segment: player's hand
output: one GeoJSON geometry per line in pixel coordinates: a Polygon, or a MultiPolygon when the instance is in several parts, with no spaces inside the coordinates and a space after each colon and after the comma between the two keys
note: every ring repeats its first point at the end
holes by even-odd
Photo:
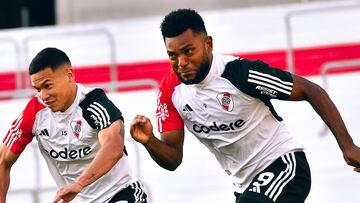
{"type": "Polygon", "coordinates": [[[343,154],[344,156],[344,158],[348,165],[352,166],[354,167],[354,171],[359,172],[360,172],[360,148],[355,145],[352,145],[352,146],[345,149],[343,154]]]}
{"type": "Polygon", "coordinates": [[[153,127],[150,121],[150,119],[145,116],[141,115],[136,115],[136,116],[130,126],[130,133],[133,138],[134,139],[139,142],[143,144],[147,144],[153,135],[153,127]]]}
{"type": "Polygon", "coordinates": [[[75,198],[78,193],[82,191],[83,187],[79,183],[75,182],[71,184],[61,188],[58,190],[54,198],[53,203],[65,203],[69,202],[75,198]]]}

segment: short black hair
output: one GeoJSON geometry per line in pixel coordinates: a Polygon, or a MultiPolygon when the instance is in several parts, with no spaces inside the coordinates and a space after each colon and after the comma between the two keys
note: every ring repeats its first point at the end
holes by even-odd
{"type": "Polygon", "coordinates": [[[64,64],[68,64],[72,65],[67,55],[62,51],[56,48],[50,47],[49,47],[40,51],[34,58],[31,62],[29,66],[29,74],[31,75],[36,73],[44,69],[49,67],[53,70],[57,69],[59,67],[64,64]]]}
{"type": "Polygon", "coordinates": [[[160,26],[163,38],[168,37],[174,37],[179,35],[186,31],[186,30],[190,28],[194,33],[203,33],[207,36],[207,33],[204,22],[202,18],[195,10],[191,9],[178,9],[172,11],[164,17],[164,18],[160,26]]]}

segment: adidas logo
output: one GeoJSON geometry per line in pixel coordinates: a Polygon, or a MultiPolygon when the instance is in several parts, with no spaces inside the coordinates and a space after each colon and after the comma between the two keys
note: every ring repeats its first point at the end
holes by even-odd
{"type": "Polygon", "coordinates": [[[47,129],[46,128],[42,130],[41,130],[39,134],[41,136],[48,136],[49,138],[49,134],[47,129]]]}
{"type": "Polygon", "coordinates": [[[194,110],[187,104],[186,104],[183,109],[183,111],[187,111],[190,112],[194,110]]]}
{"type": "Polygon", "coordinates": [[[249,191],[257,193],[260,193],[260,188],[255,186],[253,188],[249,189],[249,191]]]}

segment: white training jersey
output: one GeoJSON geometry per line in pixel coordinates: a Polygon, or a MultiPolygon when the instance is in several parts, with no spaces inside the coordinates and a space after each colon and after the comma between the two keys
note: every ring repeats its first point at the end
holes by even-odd
{"type": "MultiPolygon", "coordinates": [[[[74,103],[64,112],[52,112],[38,96],[33,97],[27,105],[25,109],[13,123],[3,142],[12,152],[19,154],[24,150],[27,144],[31,142],[32,138],[36,137],[41,152],[58,187],[61,187],[71,183],[87,168],[96,155],[100,145],[98,139],[98,132],[109,126],[115,121],[119,119],[123,120],[121,113],[115,105],[108,99],[103,90],[85,88],[82,84],[77,84],[77,94],[74,103]]],[[[127,156],[125,151],[124,155],[109,172],[90,185],[84,188],[82,192],[78,194],[72,202],[106,202],[119,191],[135,181],[132,175],[127,156]]],[[[124,149],[113,149],[116,150],[126,150],[124,149]]]]}
{"type": "Polygon", "coordinates": [[[185,126],[193,134],[213,153],[227,174],[234,177],[234,184],[236,192],[243,192],[255,175],[264,169],[280,156],[289,152],[302,150],[302,146],[295,141],[286,128],[284,122],[276,113],[269,99],[277,99],[286,100],[292,92],[292,74],[279,69],[271,68],[266,64],[260,61],[252,61],[231,56],[214,55],[210,71],[204,80],[197,84],[188,85],[181,83],[176,74],[172,71],[164,77],[159,89],[157,113],[158,126],[159,132],[181,129],[185,126]]]}

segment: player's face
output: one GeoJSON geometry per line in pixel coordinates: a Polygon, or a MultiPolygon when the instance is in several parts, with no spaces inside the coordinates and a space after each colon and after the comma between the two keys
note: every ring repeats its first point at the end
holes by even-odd
{"type": "Polygon", "coordinates": [[[74,76],[73,71],[70,65],[65,64],[53,71],[50,67],[42,70],[37,73],[31,75],[31,82],[33,87],[37,90],[40,97],[49,108],[54,112],[60,111],[64,112],[65,110],[69,108],[75,99],[76,95],[76,85],[74,81],[74,76]]]}
{"type": "Polygon", "coordinates": [[[201,82],[205,78],[209,71],[211,65],[212,57],[212,38],[203,34],[199,34],[193,33],[192,29],[188,29],[180,35],[173,37],[169,38],[165,38],[165,44],[171,65],[178,77],[183,83],[188,84],[195,84],[201,82]]]}

